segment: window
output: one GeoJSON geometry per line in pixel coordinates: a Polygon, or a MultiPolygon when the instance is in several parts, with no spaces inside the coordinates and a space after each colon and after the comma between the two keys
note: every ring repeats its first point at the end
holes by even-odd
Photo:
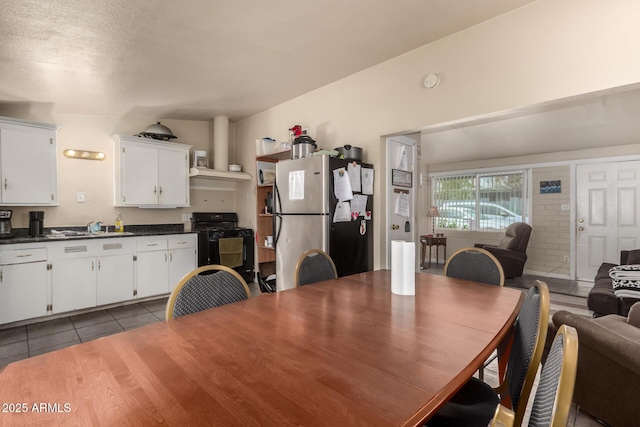
{"type": "Polygon", "coordinates": [[[526,222],[523,218],[523,212],[526,212],[527,203],[526,194],[526,171],[511,171],[502,173],[483,173],[432,177],[432,190],[433,205],[438,207],[440,216],[435,222],[436,228],[481,231],[492,231],[504,229],[514,222],[526,222]]]}

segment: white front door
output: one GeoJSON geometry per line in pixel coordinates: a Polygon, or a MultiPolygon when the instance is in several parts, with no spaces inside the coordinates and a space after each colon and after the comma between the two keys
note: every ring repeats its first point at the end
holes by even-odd
{"type": "Polygon", "coordinates": [[[639,194],[640,178],[640,161],[577,165],[576,170],[577,205],[576,236],[577,262],[576,276],[578,280],[593,281],[597,270],[603,262],[618,263],[621,250],[640,248],[639,194]]]}
{"type": "MultiPolygon", "coordinates": [[[[386,226],[387,268],[391,267],[391,241],[398,240],[409,242],[415,241],[416,211],[416,182],[418,178],[416,164],[416,141],[407,137],[397,136],[387,138],[387,169],[386,173],[387,179],[386,185],[387,199],[386,226]]],[[[417,263],[420,257],[416,256],[417,263]]]]}

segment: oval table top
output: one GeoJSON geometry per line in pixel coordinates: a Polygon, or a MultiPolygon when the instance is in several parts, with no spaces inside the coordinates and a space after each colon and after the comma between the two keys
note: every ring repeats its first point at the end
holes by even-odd
{"type": "Polygon", "coordinates": [[[423,273],[416,274],[416,296],[401,296],[390,293],[390,271],[381,269],[271,294],[265,294],[243,301],[143,327],[9,364],[0,374],[0,425],[193,425],[238,425],[249,426],[324,425],[419,426],[471,377],[511,329],[524,298],[522,291],[423,273]]]}

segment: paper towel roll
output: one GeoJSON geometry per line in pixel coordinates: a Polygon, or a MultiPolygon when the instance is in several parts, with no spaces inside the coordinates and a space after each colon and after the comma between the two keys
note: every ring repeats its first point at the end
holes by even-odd
{"type": "Polygon", "coordinates": [[[392,293],[397,294],[403,295],[403,261],[404,241],[396,240],[392,240],[391,245],[391,289],[392,293]]]}
{"type": "Polygon", "coordinates": [[[402,295],[415,295],[415,242],[404,242],[403,247],[403,280],[402,278],[403,291],[402,295]]]}
{"type": "Polygon", "coordinates": [[[415,243],[395,240],[391,242],[391,289],[392,293],[400,295],[415,295],[415,243]]]}

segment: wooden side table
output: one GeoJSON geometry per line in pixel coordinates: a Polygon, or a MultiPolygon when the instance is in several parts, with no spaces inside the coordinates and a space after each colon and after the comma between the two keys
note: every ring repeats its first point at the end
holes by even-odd
{"type": "Polygon", "coordinates": [[[446,253],[447,237],[442,237],[428,236],[424,235],[420,237],[421,245],[421,268],[426,269],[431,267],[432,246],[436,246],[436,263],[439,263],[439,246],[444,246],[444,258],[443,263],[446,263],[446,253]],[[427,245],[429,248],[429,253],[428,264],[425,259],[427,245]]]}

